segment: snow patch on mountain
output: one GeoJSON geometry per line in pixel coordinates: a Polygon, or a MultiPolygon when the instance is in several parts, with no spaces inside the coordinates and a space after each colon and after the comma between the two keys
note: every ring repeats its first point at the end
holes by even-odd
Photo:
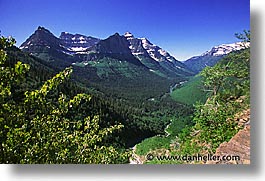
{"type": "Polygon", "coordinates": [[[60,36],[61,46],[67,50],[71,54],[86,54],[87,49],[93,46],[99,42],[100,40],[100,39],[92,37],[79,34],[71,34],[67,32],[62,32],[60,36]]]}
{"type": "Polygon", "coordinates": [[[86,51],[87,49],[88,48],[80,47],[71,47],[71,50],[77,52],[86,51]]]}
{"type": "Polygon", "coordinates": [[[230,52],[240,50],[246,48],[250,46],[250,43],[248,42],[237,42],[235,43],[227,44],[223,44],[218,46],[214,46],[211,50],[207,51],[200,56],[204,56],[209,55],[212,56],[220,56],[229,54],[230,52]]]}
{"type": "Polygon", "coordinates": [[[133,39],[135,37],[131,34],[133,33],[127,32],[124,34],[124,38],[125,37],[128,39],[133,39]]]}

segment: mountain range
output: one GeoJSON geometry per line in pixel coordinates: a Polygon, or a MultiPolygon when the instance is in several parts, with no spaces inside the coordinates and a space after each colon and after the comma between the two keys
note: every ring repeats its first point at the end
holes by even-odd
{"type": "MultiPolygon", "coordinates": [[[[100,39],[96,37],[78,34],[63,32],[57,37],[44,27],[38,27],[34,33],[18,48],[14,47],[10,53],[11,61],[19,60],[30,65],[31,75],[28,79],[29,84],[37,88],[46,80],[67,67],[72,67],[73,72],[69,81],[57,90],[71,97],[78,93],[85,92],[92,95],[92,105],[87,107],[85,111],[90,108],[92,112],[100,112],[104,124],[113,124],[113,120],[119,122],[125,125],[124,131],[120,134],[126,145],[130,147],[145,138],[163,133],[166,126],[171,118],[177,115],[188,114],[193,110],[189,105],[178,100],[172,99],[170,91],[174,88],[179,88],[183,82],[190,81],[192,77],[206,66],[212,66],[220,59],[229,53],[245,48],[238,43],[227,45],[216,46],[204,53],[200,55],[183,62],[176,60],[169,52],[154,44],[146,38],[139,38],[128,32],[122,34],[116,33],[105,39],[100,39]]],[[[187,99],[194,99],[193,97],[183,93],[181,96],[187,99]]],[[[197,89],[197,86],[185,86],[193,93],[192,88],[197,89]]],[[[180,121],[177,126],[185,124],[180,121]]],[[[19,92],[22,98],[24,94],[19,92]]],[[[24,90],[23,86],[20,90],[24,90]]]]}
{"type": "Polygon", "coordinates": [[[160,47],[151,43],[151,41],[145,38],[138,38],[128,31],[123,35],[116,33],[105,39],[100,39],[95,37],[78,34],[73,34],[66,32],[62,32],[58,38],[44,27],[39,27],[20,47],[22,51],[27,52],[45,61],[53,68],[61,70],[67,67],[72,66],[74,70],[73,77],[79,82],[83,84],[87,87],[92,87],[101,92],[113,94],[126,97],[138,96],[144,98],[159,97],[168,91],[169,87],[183,81],[187,80],[192,76],[199,72],[206,66],[212,66],[217,63],[220,59],[229,53],[244,48],[243,43],[225,44],[217,46],[199,56],[193,57],[183,62],[177,60],[169,53],[160,47]]]}
{"type": "Polygon", "coordinates": [[[29,52],[40,58],[47,60],[47,54],[52,55],[57,51],[58,55],[63,53],[64,57],[69,55],[76,58],[70,63],[77,63],[85,65],[90,61],[94,61],[96,54],[103,54],[106,56],[116,58],[122,61],[126,60],[136,65],[140,65],[147,68],[150,71],[162,77],[172,78],[184,75],[192,75],[193,73],[184,64],[177,60],[166,51],[155,45],[145,38],[135,38],[131,33],[127,32],[123,35],[115,34],[104,40],[99,39],[94,37],[77,34],[71,34],[66,32],[62,32],[59,38],[55,37],[51,32],[43,27],[39,27],[20,47],[23,51],[29,52]]]}
{"type": "Polygon", "coordinates": [[[186,80],[188,76],[195,75],[185,65],[171,56],[166,52],[146,39],[142,39],[128,37],[128,33],[121,35],[116,33],[103,40],[94,37],[64,32],[61,33],[60,37],[57,37],[48,30],[43,27],[39,27],[25,42],[21,44],[20,49],[47,62],[52,68],[61,70],[67,67],[72,66],[74,70],[73,77],[79,82],[83,84],[87,87],[92,87],[101,92],[122,95],[126,97],[131,97],[134,93],[136,97],[144,93],[143,97],[153,97],[160,96],[167,92],[169,86],[176,82],[186,80]]]}

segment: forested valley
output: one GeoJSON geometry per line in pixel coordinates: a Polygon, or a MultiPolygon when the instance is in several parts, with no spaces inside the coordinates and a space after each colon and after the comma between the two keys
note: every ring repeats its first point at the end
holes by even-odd
{"type": "MultiPolygon", "coordinates": [[[[70,63],[63,66],[57,66],[55,61],[49,62],[31,53],[23,51],[14,46],[15,39],[1,36],[0,43],[0,82],[0,163],[101,163],[105,164],[114,163],[128,163],[133,153],[143,157],[149,153],[156,154],[163,153],[167,150],[176,155],[200,153],[213,153],[222,142],[227,141],[242,128],[233,119],[238,113],[249,108],[250,90],[250,47],[229,54],[223,58],[214,67],[207,67],[196,75],[186,72],[182,75],[175,78],[167,78],[153,74],[145,66],[133,65],[129,62],[118,63],[104,54],[98,54],[99,62],[104,60],[104,66],[108,66],[109,74],[102,73],[102,66],[94,63],[86,66],[77,66],[70,63]],[[172,94],[169,90],[171,86],[180,82],[186,82],[174,88],[172,94]],[[137,79],[132,78],[135,72],[137,79]],[[136,150],[130,149],[136,145],[136,150]]],[[[249,32],[237,35],[242,42],[250,42],[249,32]]],[[[174,161],[150,161],[143,159],[145,163],[183,163],[174,161]]],[[[54,59],[54,55],[50,55],[49,59],[54,59]]],[[[122,57],[115,57],[119,61],[122,57]]]]}

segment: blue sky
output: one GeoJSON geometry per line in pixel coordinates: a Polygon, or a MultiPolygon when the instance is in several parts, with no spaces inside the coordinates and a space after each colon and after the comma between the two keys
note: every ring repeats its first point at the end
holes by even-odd
{"type": "Polygon", "coordinates": [[[198,55],[209,49],[213,46],[225,43],[231,43],[237,41],[233,34],[237,32],[241,32],[245,29],[250,29],[250,13],[249,0],[71,0],[0,0],[0,26],[1,34],[5,36],[11,35],[16,38],[18,46],[36,30],[38,26],[43,26],[48,29],[57,36],[63,31],[93,36],[104,39],[116,32],[122,34],[128,30],[137,37],[146,37],[153,43],[163,48],[169,52],[179,60],[184,60],[194,55],[198,55]]]}

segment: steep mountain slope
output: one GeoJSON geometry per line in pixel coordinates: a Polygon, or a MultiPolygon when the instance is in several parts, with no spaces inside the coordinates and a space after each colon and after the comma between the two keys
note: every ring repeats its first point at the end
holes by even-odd
{"type": "Polygon", "coordinates": [[[44,50],[54,49],[58,50],[63,51],[63,49],[60,45],[60,39],[56,37],[48,30],[43,27],[41,27],[39,26],[37,30],[23,43],[21,44],[20,49],[23,49],[21,50],[31,52],[33,53],[42,52],[44,48],[44,50]]]}
{"type": "MultiPolygon", "coordinates": [[[[76,74],[79,79],[82,78],[82,83],[92,86],[105,93],[111,94],[112,96],[119,97],[125,97],[128,99],[147,99],[151,97],[159,97],[167,91],[173,80],[170,80],[154,73],[132,54],[129,48],[129,43],[125,37],[116,33],[104,40],[100,40],[97,44],[87,49],[87,54],[78,55],[83,61],[73,63],[74,69],[77,69],[76,74]]],[[[184,75],[174,78],[174,81],[179,81],[185,79],[184,75]]]]}
{"type": "Polygon", "coordinates": [[[228,44],[223,44],[218,46],[214,46],[211,50],[207,51],[201,55],[192,57],[189,59],[183,62],[185,65],[193,71],[197,73],[207,66],[213,66],[222,58],[228,54],[233,51],[237,51],[248,47],[251,45],[249,43],[237,42],[236,43],[228,44]]]}
{"type": "Polygon", "coordinates": [[[107,56],[112,58],[117,59],[120,61],[127,61],[133,64],[143,66],[143,64],[132,55],[130,50],[129,48],[129,44],[125,37],[123,36],[121,36],[117,33],[115,33],[115,34],[111,36],[104,40],[99,41],[98,44],[95,45],[88,49],[88,53],[95,53],[99,55],[102,55],[107,56]]]}
{"type": "Polygon", "coordinates": [[[43,27],[38,27],[38,28],[25,42],[21,44],[20,49],[25,52],[28,52],[37,57],[47,62],[50,62],[54,67],[62,69],[63,68],[69,66],[74,62],[78,60],[78,57],[74,57],[71,55],[69,55],[69,51],[62,46],[61,44],[61,40],[55,36],[48,30],[43,27]]]}
{"type": "Polygon", "coordinates": [[[126,32],[124,35],[128,41],[130,45],[129,47],[133,55],[136,57],[153,72],[159,75],[161,75],[167,77],[175,77],[181,75],[191,75],[194,73],[188,69],[184,64],[178,61],[172,56],[167,52],[158,46],[155,45],[151,43],[148,39],[144,38],[135,38],[130,32],[126,32]]]}

